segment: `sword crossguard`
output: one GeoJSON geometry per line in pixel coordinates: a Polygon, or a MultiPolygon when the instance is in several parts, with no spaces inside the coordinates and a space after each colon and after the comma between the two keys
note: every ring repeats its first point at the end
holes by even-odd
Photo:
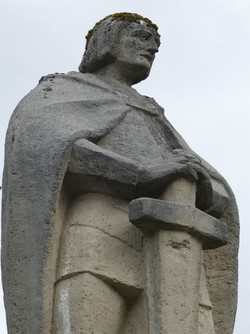
{"type": "Polygon", "coordinates": [[[212,249],[220,247],[228,243],[228,228],[226,224],[198,209],[193,206],[156,199],[150,198],[139,198],[129,202],[129,219],[131,223],[142,230],[142,232],[147,234],[155,232],[159,230],[167,230],[184,231],[192,235],[201,240],[203,249],[212,249]]]}

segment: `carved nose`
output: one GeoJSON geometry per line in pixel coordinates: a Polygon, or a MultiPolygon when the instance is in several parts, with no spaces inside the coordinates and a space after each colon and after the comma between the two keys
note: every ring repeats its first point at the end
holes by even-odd
{"type": "Polygon", "coordinates": [[[151,53],[153,55],[159,51],[159,49],[158,45],[154,39],[152,40],[151,41],[147,49],[147,51],[151,53]]]}

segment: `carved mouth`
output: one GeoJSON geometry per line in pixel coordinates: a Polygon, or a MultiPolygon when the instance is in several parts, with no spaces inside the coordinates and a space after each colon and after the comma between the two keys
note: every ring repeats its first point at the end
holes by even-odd
{"type": "Polygon", "coordinates": [[[153,61],[154,57],[152,55],[148,54],[140,54],[141,56],[145,58],[151,62],[153,61]]]}

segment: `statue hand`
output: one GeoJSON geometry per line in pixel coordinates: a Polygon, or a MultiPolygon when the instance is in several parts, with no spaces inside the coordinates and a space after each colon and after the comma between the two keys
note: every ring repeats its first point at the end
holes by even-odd
{"type": "Polygon", "coordinates": [[[201,159],[200,159],[196,156],[181,149],[174,149],[168,156],[167,154],[166,161],[167,163],[171,163],[170,162],[183,164],[192,163],[199,165],[201,165],[201,159]]]}
{"type": "Polygon", "coordinates": [[[182,150],[178,149],[169,154],[164,162],[160,164],[151,166],[146,168],[140,168],[138,175],[138,190],[147,193],[148,191],[153,192],[162,189],[166,187],[168,183],[180,177],[184,177],[196,182],[197,184],[196,206],[200,209],[204,209],[208,207],[211,203],[213,194],[210,177],[203,167],[201,165],[201,160],[197,157],[182,150]]]}
{"type": "Polygon", "coordinates": [[[146,183],[159,180],[166,183],[178,177],[183,176],[189,178],[193,180],[198,181],[198,175],[196,169],[201,174],[201,162],[199,158],[194,155],[187,152],[181,149],[176,149],[168,155],[165,160],[158,164],[147,166],[142,167],[139,171],[139,175],[138,179],[139,183],[146,183]]]}

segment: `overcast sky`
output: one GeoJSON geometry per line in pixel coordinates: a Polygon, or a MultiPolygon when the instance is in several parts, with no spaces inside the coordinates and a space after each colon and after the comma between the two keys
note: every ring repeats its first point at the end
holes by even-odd
{"type": "MultiPolygon", "coordinates": [[[[122,11],[135,12],[149,18],[158,25],[162,44],[149,78],[135,87],[141,93],[155,98],[158,103],[164,107],[166,116],[194,150],[202,156],[218,170],[228,181],[235,193],[239,208],[241,221],[240,274],[238,311],[234,334],[250,334],[250,270],[249,265],[250,243],[250,222],[249,203],[250,181],[249,175],[250,157],[250,115],[250,0],[244,0],[150,0],[97,0],[93,1],[73,0],[0,0],[0,27],[1,31],[0,60],[0,174],[3,168],[3,147],[7,124],[13,110],[22,97],[35,87],[42,76],[50,73],[77,70],[84,49],[86,32],[98,21],[109,14],[122,11]]],[[[0,293],[0,334],[7,334],[2,297],[0,293]]]]}

